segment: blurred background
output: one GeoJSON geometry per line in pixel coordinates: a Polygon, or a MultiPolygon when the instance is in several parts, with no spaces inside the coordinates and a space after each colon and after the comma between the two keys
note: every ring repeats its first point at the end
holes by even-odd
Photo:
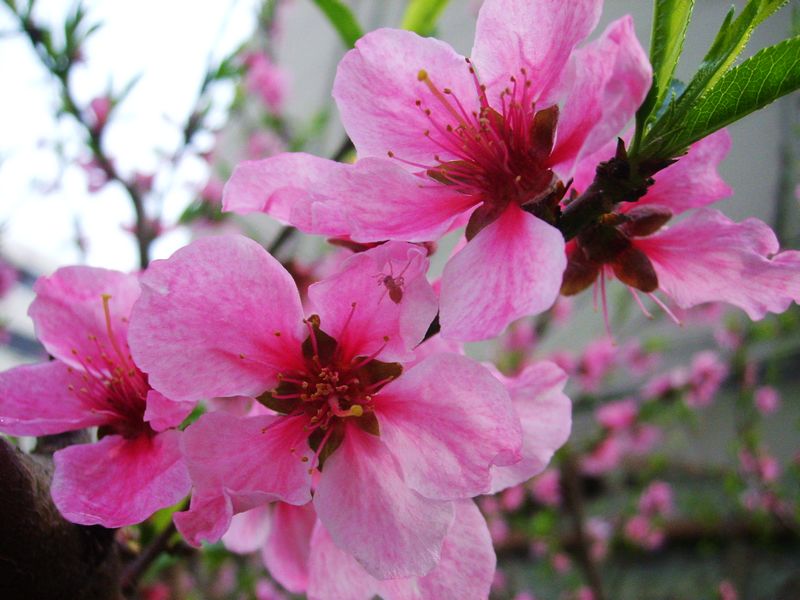
{"type": "MultiPolygon", "coordinates": [[[[336,253],[324,240],[288,232],[267,217],[232,218],[219,212],[222,186],[237,162],[293,149],[350,159],[330,92],[337,64],[346,47],[312,0],[152,1],[92,1],[38,0],[28,15],[26,2],[0,4],[0,55],[5,93],[0,94],[0,314],[2,321],[1,368],[43,358],[26,313],[35,279],[69,263],[128,270],[140,268],[147,259],[164,258],[196,236],[240,230],[274,251],[300,281],[322,277],[336,253]],[[67,47],[75,40],[68,59],[55,60],[46,49],[67,47]]],[[[550,469],[527,485],[481,500],[499,555],[496,598],[588,600],[600,585],[607,599],[800,599],[800,411],[799,407],[800,313],[796,308],[753,325],[737,312],[710,305],[681,315],[682,328],[660,315],[648,321],[621,286],[611,286],[613,339],[607,336],[589,294],[559,304],[541,319],[520,321],[498,342],[471,346],[470,352],[513,374],[534,358],[553,358],[572,375],[568,390],[575,403],[574,436],[550,469]]],[[[797,178],[800,149],[800,102],[794,94],[730,127],[734,145],[720,172],[736,192],[718,207],[736,221],[753,215],[772,225],[785,248],[800,248],[797,178]]],[[[281,597],[257,557],[236,557],[217,545],[200,555],[166,555],[147,576],[142,598],[252,598],[281,597]]],[[[731,2],[699,0],[677,77],[689,77],[703,56],[731,2]]],[[[451,0],[435,27],[437,36],[469,55],[479,0],[451,0]]],[[[365,31],[402,23],[406,0],[348,0],[365,31]]],[[[610,21],[632,13],[642,45],[649,44],[651,3],[608,0],[597,36],[610,21]]],[[[785,9],[755,32],[748,54],[789,36],[793,11],[785,9]]],[[[452,240],[441,245],[433,275],[440,269],[452,240]]],[[[146,542],[155,524],[129,534],[146,542]]]]}

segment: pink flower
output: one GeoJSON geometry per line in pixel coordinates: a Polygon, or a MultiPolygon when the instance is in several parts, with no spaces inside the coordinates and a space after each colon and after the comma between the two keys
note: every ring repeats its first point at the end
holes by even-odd
{"type": "Polygon", "coordinates": [[[727,580],[722,580],[719,585],[719,596],[720,600],[738,600],[738,594],[735,587],[731,582],[727,580]]]}
{"type": "Polygon", "coordinates": [[[629,428],[635,424],[638,414],[638,407],[636,401],[632,399],[627,399],[609,403],[602,406],[595,411],[595,416],[599,424],[608,429],[615,430],[624,430],[629,428]]]}
{"type": "Polygon", "coordinates": [[[104,129],[113,106],[111,99],[107,96],[101,96],[93,99],[90,103],[91,121],[92,130],[98,133],[104,129]]]}
{"type": "Polygon", "coordinates": [[[0,299],[6,296],[16,284],[18,279],[18,273],[16,269],[4,260],[0,259],[0,299]]]}
{"type": "Polygon", "coordinates": [[[653,525],[649,518],[643,515],[636,515],[627,521],[624,527],[624,534],[628,540],[641,547],[650,550],[654,550],[663,544],[664,538],[664,533],[653,525]]]}
{"type": "MultiPolygon", "coordinates": [[[[577,293],[599,279],[602,290],[605,276],[614,276],[626,284],[639,303],[638,290],[646,293],[674,317],[654,292],[659,289],[683,309],[707,302],[724,302],[742,308],[752,320],[761,319],[769,312],[781,313],[800,298],[800,252],[792,251],[779,252],[779,244],[773,232],[762,222],[751,218],[737,224],[716,211],[704,207],[729,195],[731,191],[715,170],[730,148],[730,137],[722,130],[694,144],[687,155],[655,176],[656,182],[638,202],[629,204],[624,203],[600,225],[579,235],[568,247],[569,263],[565,276],[563,291],[568,294],[577,293]],[[676,225],[664,227],[671,217],[695,209],[676,225]]],[[[573,186],[584,190],[593,177],[596,164],[608,157],[609,147],[579,164],[573,186]]]]}
{"type": "Polygon", "coordinates": [[[46,435],[98,426],[98,442],[71,446],[54,453],[55,470],[51,490],[55,504],[66,518],[77,523],[115,528],[142,522],[158,509],[174,504],[187,494],[191,483],[179,449],[180,432],[174,429],[191,410],[192,404],[174,402],[151,388],[145,375],[130,356],[128,348],[128,315],[141,290],[136,277],[114,271],[85,267],[66,267],[47,278],[40,278],[33,288],[37,295],[29,310],[38,338],[56,361],[18,367],[0,374],[0,431],[13,435],[46,435]]]}
{"type": "Polygon", "coordinates": [[[780,408],[780,397],[776,389],[770,386],[761,386],[755,391],[754,402],[756,407],[762,415],[766,415],[774,413],[780,408]]]}
{"type": "Polygon", "coordinates": [[[572,563],[570,559],[566,554],[560,552],[553,555],[552,560],[552,566],[558,573],[563,574],[570,570],[572,566],[572,563]]]}
{"type": "Polygon", "coordinates": [[[244,418],[218,412],[204,415],[184,432],[184,449],[194,488],[190,511],[176,515],[176,524],[191,543],[218,539],[228,529],[232,515],[275,500],[297,505],[310,502],[313,469],[321,470],[312,502],[322,526],[338,548],[356,559],[373,577],[390,578],[424,575],[437,565],[456,501],[490,491],[497,472],[527,459],[519,419],[503,385],[479,364],[456,354],[434,354],[406,369],[437,308],[425,275],[428,263],[425,248],[405,243],[388,243],[350,257],[339,273],[308,288],[312,316],[304,320],[299,294],[288,272],[256,243],[240,236],[199,239],[167,260],[154,262],[142,278],[143,294],[136,307],[131,335],[133,352],[158,388],[180,400],[237,395],[255,396],[275,413],[244,418]]]}
{"type": "Polygon", "coordinates": [[[642,493],[639,500],[639,509],[641,513],[647,516],[661,516],[670,515],[674,510],[672,488],[668,483],[660,481],[653,481],[642,493]]]}
{"type": "Polygon", "coordinates": [[[499,334],[511,321],[549,309],[557,297],[565,265],[564,239],[552,223],[577,159],[602,147],[630,120],[651,85],[651,70],[628,17],[613,22],[596,40],[578,48],[600,20],[601,0],[575,0],[567,10],[555,0],[487,0],[480,9],[471,59],[465,59],[444,42],[405,31],[382,29],[364,35],[339,64],[333,92],[345,127],[360,157],[354,166],[336,164],[306,155],[283,155],[271,160],[240,164],[226,188],[224,208],[238,212],[264,211],[312,233],[347,236],[362,242],[390,239],[413,241],[434,240],[465,223],[468,242],[447,264],[442,275],[440,317],[443,336],[460,340],[485,339],[499,334]]]}
{"type": "Polygon", "coordinates": [[[609,337],[604,337],[590,342],[585,349],[578,368],[578,372],[581,384],[583,388],[590,392],[596,392],[599,388],[604,378],[611,371],[614,366],[618,350],[613,340],[609,337]]]}
{"type": "Polygon", "coordinates": [[[555,469],[547,469],[530,482],[530,486],[531,492],[534,498],[539,502],[547,506],[558,506],[561,502],[561,492],[559,472],[555,469]]]}
{"type": "MultiPolygon", "coordinates": [[[[433,570],[421,577],[401,578],[382,580],[375,578],[350,555],[336,546],[322,524],[316,517],[311,503],[300,507],[279,502],[273,505],[270,532],[262,551],[262,556],[271,575],[285,588],[295,594],[306,593],[311,600],[370,600],[376,596],[389,600],[404,600],[411,598],[487,598],[495,570],[495,557],[486,524],[474,504],[469,501],[456,501],[454,505],[454,518],[444,538],[440,560],[433,570]]],[[[234,517],[234,521],[249,514],[245,513],[234,517]]]]}
{"type": "Polygon", "coordinates": [[[247,69],[245,80],[246,87],[249,92],[257,95],[260,99],[272,112],[277,113],[281,112],[287,86],[286,75],[283,70],[272,62],[268,56],[260,52],[251,52],[244,58],[247,69]]]}
{"type": "Polygon", "coordinates": [[[689,377],[689,388],[686,398],[686,403],[691,407],[696,408],[708,406],[713,400],[720,386],[728,374],[727,365],[723,363],[714,351],[704,351],[695,355],[692,360],[689,377]]]}

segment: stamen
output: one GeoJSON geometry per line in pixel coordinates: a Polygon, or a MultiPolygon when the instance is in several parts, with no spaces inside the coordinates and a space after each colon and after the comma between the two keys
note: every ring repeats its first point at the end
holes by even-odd
{"type": "Polygon", "coordinates": [[[659,299],[654,292],[648,294],[649,297],[672,319],[678,326],[682,326],[683,324],[664,302],[659,299]]]}

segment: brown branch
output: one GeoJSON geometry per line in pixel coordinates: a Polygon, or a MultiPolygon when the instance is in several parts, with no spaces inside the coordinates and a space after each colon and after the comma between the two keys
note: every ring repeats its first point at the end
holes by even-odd
{"type": "MultiPolygon", "coordinates": [[[[177,531],[173,519],[169,523],[154,539],[135,559],[126,566],[122,574],[121,581],[122,588],[127,594],[134,593],[140,579],[152,564],[163,552],[167,550],[171,539],[177,531]]],[[[186,506],[185,502],[183,506],[180,510],[183,510],[186,506]]]]}
{"type": "Polygon", "coordinates": [[[47,457],[27,455],[0,439],[0,546],[0,598],[24,598],[28,600],[119,600],[119,558],[114,541],[114,531],[97,526],[84,526],[65,521],[51,500],[49,489],[52,467],[47,457]]]}
{"type": "Polygon", "coordinates": [[[605,600],[602,582],[599,571],[591,555],[591,541],[586,533],[584,502],[581,487],[578,461],[567,446],[563,451],[563,459],[561,471],[564,502],[564,506],[568,513],[572,516],[575,554],[593,595],[594,600],[605,600]]]}

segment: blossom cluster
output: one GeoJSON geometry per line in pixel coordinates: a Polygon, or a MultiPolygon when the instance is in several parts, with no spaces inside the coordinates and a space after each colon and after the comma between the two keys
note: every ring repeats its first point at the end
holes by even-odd
{"type": "MultiPolygon", "coordinates": [[[[614,353],[600,345],[579,365],[533,360],[511,376],[466,356],[462,343],[497,337],[515,320],[551,309],[559,295],[574,295],[594,285],[606,310],[606,280],[613,277],[627,286],[645,313],[641,292],[678,320],[668,302],[681,309],[712,301],[733,304],[756,320],[800,300],[800,251],[780,251],[773,231],[755,218],[737,224],[708,206],[731,193],[716,171],[731,143],[724,130],[697,143],[677,162],[661,171],[642,199],[616,207],[568,241],[556,225],[559,212],[591,185],[598,164],[612,156],[649,87],[653,73],[628,17],[611,23],[594,41],[585,41],[600,19],[601,0],[577,0],[566,10],[552,0],[486,0],[480,11],[470,59],[440,41],[389,28],[367,33],[340,63],[332,92],[359,159],[350,165],[296,152],[240,163],[222,192],[223,209],[240,214],[263,212],[306,233],[334,237],[349,250],[333,271],[302,290],[282,264],[255,241],[236,235],[201,238],[137,274],[86,267],[65,267],[37,282],[30,312],[39,339],[54,360],[0,373],[0,432],[17,436],[37,436],[97,427],[96,441],[57,451],[51,496],[63,516],[76,523],[114,528],[137,524],[192,493],[190,505],[173,516],[177,527],[189,544],[222,541],[237,552],[261,548],[266,566],[284,588],[316,598],[479,598],[488,596],[496,565],[490,530],[472,498],[511,489],[541,472],[570,435],[571,405],[563,390],[570,370],[590,388],[614,353]],[[430,255],[443,235],[464,232],[439,281],[429,281],[430,255]]],[[[620,447],[644,445],[632,400],[598,410],[598,420],[607,431],[585,472],[602,473],[620,447]]],[[[690,373],[677,374],[663,386],[690,386],[694,405],[707,405],[725,373],[711,356],[699,356],[690,373]]],[[[629,537],[649,546],[660,542],[648,519],[670,512],[670,491],[655,486],[642,497],[641,517],[628,523],[629,537]]],[[[263,57],[252,55],[248,87],[275,111],[283,98],[265,92],[279,76],[263,57]]],[[[559,485],[551,480],[537,493],[553,499],[559,485]]],[[[110,108],[93,106],[100,129],[110,108]]],[[[777,404],[765,389],[759,405],[777,404]]]]}

